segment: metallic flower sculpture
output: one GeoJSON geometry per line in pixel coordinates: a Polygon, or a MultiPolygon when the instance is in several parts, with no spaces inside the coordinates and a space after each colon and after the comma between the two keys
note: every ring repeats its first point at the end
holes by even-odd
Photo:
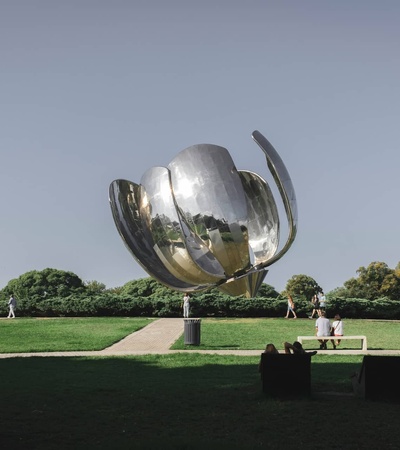
{"type": "Polygon", "coordinates": [[[278,153],[261,133],[254,131],[252,137],[265,154],[268,167],[278,187],[286,212],[288,223],[288,236],[285,244],[278,250],[280,225],[277,206],[270,188],[265,180],[255,173],[237,169],[226,148],[208,144],[194,145],[180,152],[167,167],[153,167],[144,174],[139,185],[127,180],[116,180],[111,183],[109,190],[110,203],[116,227],[130,252],[148,273],[160,282],[175,290],[189,292],[204,290],[215,287],[231,295],[244,295],[254,297],[267,273],[266,268],[283,256],[294,241],[297,228],[297,208],[295,194],[290,177],[278,153]]]}

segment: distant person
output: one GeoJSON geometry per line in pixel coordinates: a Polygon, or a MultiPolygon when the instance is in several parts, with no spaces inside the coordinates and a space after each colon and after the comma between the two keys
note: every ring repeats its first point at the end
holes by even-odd
{"type": "Polygon", "coordinates": [[[313,308],[311,315],[309,318],[312,319],[314,318],[314,314],[316,314],[316,316],[319,316],[320,312],[319,299],[317,295],[316,294],[312,297],[311,301],[313,308]]]}
{"type": "MultiPolygon", "coordinates": [[[[339,314],[334,315],[334,321],[332,324],[331,331],[331,335],[337,337],[343,336],[344,334],[343,330],[344,328],[343,323],[339,314]]],[[[332,339],[331,341],[334,347],[334,349],[340,344],[341,340],[337,338],[336,343],[332,339]]]]}
{"type": "Polygon", "coordinates": [[[11,295],[9,301],[8,300],[9,311],[8,318],[15,318],[15,311],[17,303],[13,295],[11,295]]]}
{"type": "Polygon", "coordinates": [[[184,318],[188,318],[189,317],[190,309],[190,297],[188,293],[187,292],[183,298],[183,316],[184,318]]]}
{"type": "MultiPolygon", "coordinates": [[[[326,314],[325,311],[321,311],[321,316],[317,319],[315,324],[316,334],[317,337],[328,336],[330,336],[331,326],[330,322],[328,318],[326,318],[326,314]]],[[[320,349],[324,350],[328,349],[327,348],[326,342],[327,344],[328,339],[318,339],[320,343],[320,349]]]]}
{"type": "Polygon", "coordinates": [[[288,342],[284,342],[284,348],[285,354],[308,354],[311,356],[315,355],[318,352],[316,351],[307,352],[303,347],[301,343],[297,341],[295,341],[292,345],[288,342]]]}
{"type": "Polygon", "coordinates": [[[290,311],[293,315],[294,319],[298,318],[295,312],[295,305],[292,297],[289,293],[288,298],[287,313],[285,317],[285,318],[289,318],[290,311]]]}
{"type": "Polygon", "coordinates": [[[320,315],[322,311],[325,311],[326,313],[326,297],[324,293],[325,292],[321,292],[319,298],[319,305],[320,315]]]}

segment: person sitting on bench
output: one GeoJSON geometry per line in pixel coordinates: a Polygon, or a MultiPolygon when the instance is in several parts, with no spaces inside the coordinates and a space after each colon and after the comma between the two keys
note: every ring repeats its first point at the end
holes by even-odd
{"type": "MultiPolygon", "coordinates": [[[[279,354],[279,352],[276,348],[274,344],[270,343],[268,344],[267,344],[265,349],[263,353],[275,354],[279,354]]],[[[261,359],[258,368],[258,370],[261,374],[261,359]]]]}
{"type": "Polygon", "coordinates": [[[334,322],[332,323],[331,334],[332,335],[336,337],[337,337],[337,340],[335,344],[334,340],[331,340],[333,346],[335,350],[337,345],[338,347],[341,341],[339,337],[344,335],[343,330],[343,323],[339,314],[334,315],[334,322]]]}
{"type": "MultiPolygon", "coordinates": [[[[325,311],[322,311],[320,316],[316,321],[315,325],[316,335],[317,337],[328,336],[330,335],[331,329],[331,325],[329,320],[326,316],[326,315],[325,311]]],[[[318,339],[320,343],[320,349],[324,350],[328,349],[326,344],[328,340],[322,339],[318,339]]]]}
{"type": "Polygon", "coordinates": [[[309,352],[305,351],[301,343],[297,341],[295,341],[292,345],[288,342],[284,342],[284,346],[285,354],[308,354],[311,356],[315,355],[318,351],[313,351],[309,352]]]}

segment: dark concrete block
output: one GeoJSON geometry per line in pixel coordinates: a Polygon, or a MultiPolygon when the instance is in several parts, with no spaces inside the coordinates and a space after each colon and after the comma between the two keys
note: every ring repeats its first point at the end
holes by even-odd
{"type": "Polygon", "coordinates": [[[353,386],[356,394],[370,400],[386,400],[400,402],[400,357],[396,356],[379,356],[365,355],[362,364],[359,374],[353,376],[353,386]]]}
{"type": "Polygon", "coordinates": [[[271,396],[278,397],[311,396],[311,356],[307,354],[302,355],[296,354],[276,354],[262,353],[260,367],[263,392],[271,396]]]}

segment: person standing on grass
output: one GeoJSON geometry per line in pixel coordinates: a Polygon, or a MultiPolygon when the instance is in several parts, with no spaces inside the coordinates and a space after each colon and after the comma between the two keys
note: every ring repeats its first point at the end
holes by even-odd
{"type": "Polygon", "coordinates": [[[287,313],[285,317],[285,318],[289,318],[289,313],[291,312],[296,320],[297,316],[295,312],[295,305],[292,297],[289,293],[288,298],[288,300],[287,313]]]}
{"type": "Polygon", "coordinates": [[[326,297],[324,293],[324,292],[321,291],[319,297],[319,306],[320,314],[323,311],[327,312],[326,311],[326,297]]]}
{"type": "Polygon", "coordinates": [[[11,295],[9,301],[8,300],[9,311],[8,318],[15,318],[15,312],[16,306],[17,304],[15,299],[13,295],[11,295]]]}
{"type": "MultiPolygon", "coordinates": [[[[316,334],[317,337],[328,336],[330,336],[331,329],[331,325],[329,320],[330,319],[326,318],[326,314],[325,311],[321,311],[321,316],[317,319],[315,324],[316,334]]],[[[326,346],[327,339],[317,339],[320,343],[320,349],[325,350],[327,349],[327,344],[326,346]]]]}
{"type": "Polygon", "coordinates": [[[189,317],[190,309],[190,298],[188,293],[187,292],[183,298],[183,316],[184,318],[188,318],[189,317]]]}

